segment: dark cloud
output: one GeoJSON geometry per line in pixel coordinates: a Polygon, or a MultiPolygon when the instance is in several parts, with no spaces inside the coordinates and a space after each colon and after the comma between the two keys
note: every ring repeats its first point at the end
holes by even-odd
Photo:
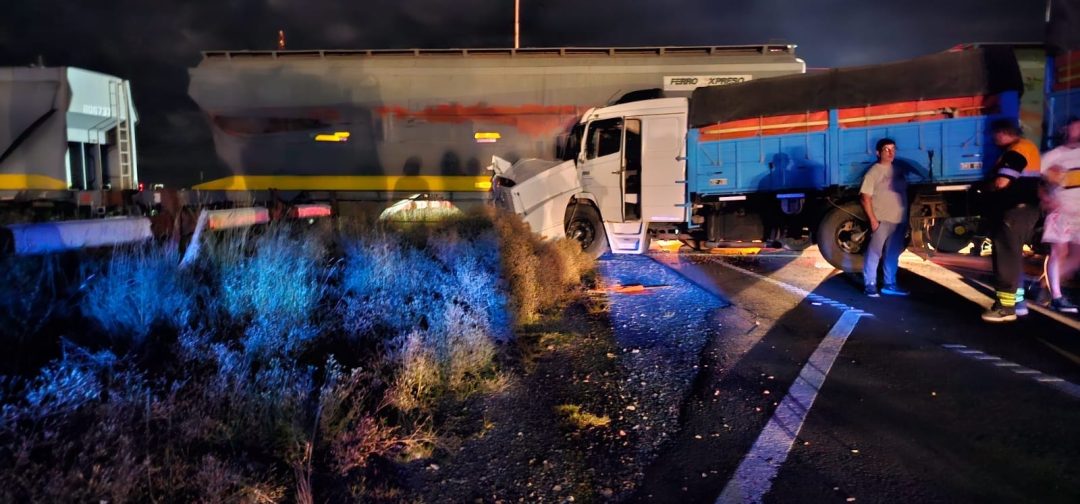
{"type": "MultiPolygon", "coordinates": [[[[513,1],[471,0],[444,1],[374,0],[355,2],[304,0],[193,0],[168,4],[161,0],[16,0],[5,5],[0,22],[0,66],[25,65],[42,56],[47,64],[79,66],[131,78],[142,118],[140,148],[144,173],[177,173],[177,167],[212,162],[212,153],[192,154],[190,146],[209,140],[196,106],[186,97],[187,69],[198,63],[202,49],[274,49],[279,28],[286,31],[289,48],[505,47],[512,44],[513,1]]],[[[672,0],[661,2],[598,0],[522,0],[522,44],[528,46],[617,46],[753,44],[782,41],[799,45],[798,53],[812,68],[866,64],[935,52],[965,42],[1039,41],[1043,35],[1044,0],[814,0],[672,0]]]]}

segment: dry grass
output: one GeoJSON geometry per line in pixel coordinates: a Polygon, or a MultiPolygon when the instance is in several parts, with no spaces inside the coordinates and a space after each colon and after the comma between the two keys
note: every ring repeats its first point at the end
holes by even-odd
{"type": "MultiPolygon", "coordinates": [[[[517,217],[480,211],[453,218],[438,228],[412,228],[403,234],[384,230],[358,236],[352,233],[282,227],[217,236],[208,248],[212,253],[189,270],[179,270],[176,250],[157,247],[118,250],[99,268],[85,268],[74,293],[55,286],[53,270],[27,268],[3,273],[20,281],[3,287],[15,294],[0,312],[0,327],[21,328],[20,338],[32,339],[59,303],[71,303],[86,335],[30,378],[0,378],[0,465],[0,500],[7,502],[66,501],[301,502],[353,500],[396,495],[393,485],[376,477],[373,466],[434,453],[440,408],[450,408],[473,395],[498,393],[514,380],[497,358],[519,324],[528,323],[568,298],[593,264],[572,244],[539,242],[517,217]],[[39,314],[43,320],[23,320],[27,314],[39,314]],[[102,341],[88,341],[89,336],[105,334],[102,341]]],[[[575,425],[599,426],[605,418],[570,409],[564,413],[575,425]]]]}
{"type": "Polygon", "coordinates": [[[610,424],[611,420],[608,416],[599,416],[582,410],[579,405],[571,404],[565,404],[556,406],[555,410],[560,416],[564,424],[578,430],[606,427],[610,424]]]}
{"type": "Polygon", "coordinates": [[[132,248],[118,248],[110,257],[104,272],[89,279],[84,284],[85,294],[82,299],[81,307],[86,317],[99,323],[112,336],[132,339],[134,343],[141,344],[156,323],[163,323],[173,329],[185,327],[193,314],[197,289],[192,278],[176,267],[179,257],[177,250],[171,247],[139,247],[132,248]]]}
{"type": "Polygon", "coordinates": [[[528,324],[536,321],[541,313],[564,303],[576,287],[580,286],[583,279],[595,266],[593,259],[581,251],[580,247],[574,242],[566,240],[541,242],[521,219],[514,215],[498,213],[493,218],[501,246],[501,258],[504,275],[510,285],[511,303],[518,324],[528,324]]]}

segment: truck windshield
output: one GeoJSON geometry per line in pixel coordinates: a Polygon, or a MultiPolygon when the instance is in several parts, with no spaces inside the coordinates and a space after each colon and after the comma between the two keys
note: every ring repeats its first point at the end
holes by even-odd
{"type": "Polygon", "coordinates": [[[573,127],[566,138],[561,154],[562,154],[561,159],[564,161],[576,159],[578,154],[580,151],[581,141],[584,131],[585,125],[582,123],[576,123],[573,127]]]}

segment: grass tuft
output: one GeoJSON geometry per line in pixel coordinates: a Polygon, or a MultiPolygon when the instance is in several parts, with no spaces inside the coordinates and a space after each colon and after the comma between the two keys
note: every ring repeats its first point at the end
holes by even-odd
{"type": "Polygon", "coordinates": [[[298,240],[291,236],[292,229],[284,225],[273,227],[254,239],[254,254],[248,255],[239,252],[246,247],[248,238],[241,234],[225,245],[232,254],[228,254],[219,262],[220,302],[229,316],[238,321],[254,318],[275,319],[287,324],[303,324],[311,320],[328,284],[327,276],[333,272],[324,270],[321,250],[309,242],[298,240]]]}
{"type": "Polygon", "coordinates": [[[573,404],[564,404],[556,407],[556,411],[560,416],[565,424],[573,428],[580,430],[595,428],[606,427],[610,424],[611,420],[608,416],[599,416],[582,410],[581,406],[573,404]]]}
{"type": "Polygon", "coordinates": [[[100,325],[115,341],[140,347],[157,323],[161,323],[173,329],[183,328],[189,321],[195,309],[194,287],[191,279],[178,269],[179,254],[174,247],[152,245],[116,249],[107,261],[104,272],[85,281],[81,307],[84,316],[100,325]]]}

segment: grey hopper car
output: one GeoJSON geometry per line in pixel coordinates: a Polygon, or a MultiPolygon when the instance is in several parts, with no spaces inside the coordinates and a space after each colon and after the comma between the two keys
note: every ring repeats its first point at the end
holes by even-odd
{"type": "Polygon", "coordinates": [[[696,87],[804,72],[806,67],[788,44],[757,46],[707,47],[397,50],[240,52],[234,51],[204,52],[202,62],[191,70],[189,94],[207,115],[217,153],[232,175],[195,185],[196,190],[288,190],[467,193],[487,191],[489,178],[484,170],[494,154],[510,160],[556,156],[561,137],[587,108],[605,105],[622,95],[644,89],[662,88],[667,96],[687,96],[696,87]]]}

